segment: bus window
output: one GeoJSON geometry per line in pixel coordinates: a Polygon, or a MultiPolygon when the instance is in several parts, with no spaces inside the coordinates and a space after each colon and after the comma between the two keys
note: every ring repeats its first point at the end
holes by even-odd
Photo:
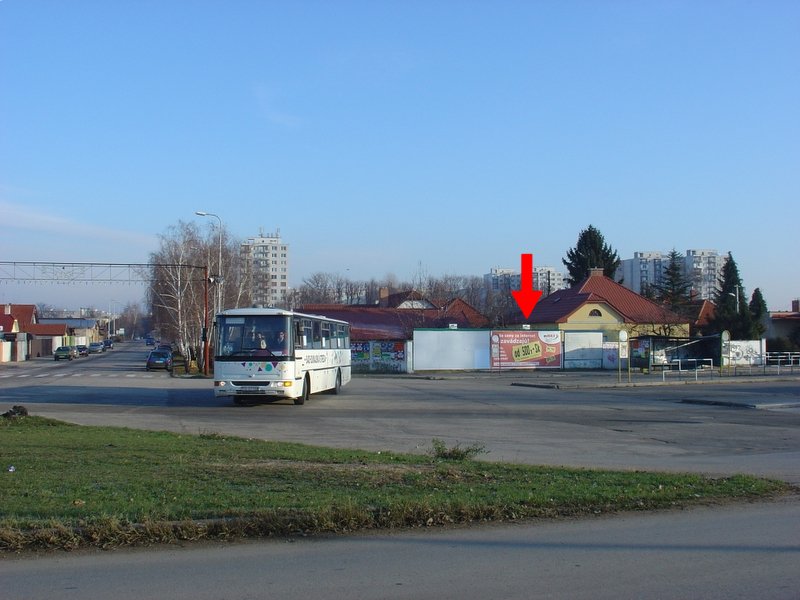
{"type": "Polygon", "coordinates": [[[321,336],[321,325],[320,321],[312,321],[313,328],[313,332],[312,337],[313,341],[312,348],[318,349],[322,347],[321,336]]]}
{"type": "Polygon", "coordinates": [[[331,330],[331,324],[326,322],[321,322],[321,335],[322,347],[325,348],[331,347],[330,343],[331,333],[330,328],[331,330]]]}

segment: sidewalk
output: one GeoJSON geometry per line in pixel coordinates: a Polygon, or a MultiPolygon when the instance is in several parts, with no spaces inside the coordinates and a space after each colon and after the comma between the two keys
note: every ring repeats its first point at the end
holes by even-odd
{"type": "Polygon", "coordinates": [[[496,378],[509,381],[511,385],[557,389],[656,386],[701,384],[752,383],[787,381],[800,383],[800,367],[795,367],[793,371],[785,367],[779,372],[773,366],[765,371],[761,367],[755,368],[724,369],[721,374],[718,369],[711,370],[655,371],[644,373],[639,370],[624,371],[600,370],[548,370],[544,369],[487,371],[420,371],[406,375],[398,374],[393,376],[402,376],[433,379],[476,378],[496,378]]]}

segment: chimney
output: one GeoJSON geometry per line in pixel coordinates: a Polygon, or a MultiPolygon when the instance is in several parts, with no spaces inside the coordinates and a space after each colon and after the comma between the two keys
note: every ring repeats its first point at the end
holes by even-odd
{"type": "Polygon", "coordinates": [[[389,288],[387,287],[381,287],[379,290],[379,306],[384,307],[388,306],[389,288]]]}
{"type": "Polygon", "coordinates": [[[795,299],[793,300],[792,301],[792,312],[800,312],[800,299],[795,299]]]}
{"type": "Polygon", "coordinates": [[[595,267],[590,269],[589,276],[591,277],[600,276],[600,277],[604,276],[604,269],[601,267],[595,267]]]}

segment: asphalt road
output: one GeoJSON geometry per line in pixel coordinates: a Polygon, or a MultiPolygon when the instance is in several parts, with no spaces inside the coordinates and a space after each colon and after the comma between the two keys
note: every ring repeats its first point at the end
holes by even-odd
{"type": "MultiPolygon", "coordinates": [[[[425,452],[434,437],[451,444],[482,444],[488,452],[483,459],[530,463],[729,474],[743,472],[800,482],[800,385],[796,379],[613,388],[608,373],[602,379],[580,374],[569,381],[559,374],[561,389],[531,386],[553,381],[509,374],[459,375],[441,379],[356,377],[340,396],[319,395],[304,406],[280,403],[244,408],[215,400],[207,380],[175,378],[143,370],[145,347],[127,345],[104,355],[62,363],[0,368],[0,409],[21,403],[32,413],[84,424],[103,424],[194,433],[213,431],[250,437],[379,450],[425,452]]],[[[4,559],[0,564],[0,588],[11,598],[128,598],[430,598],[800,598],[800,502],[794,497],[778,502],[571,521],[323,539],[279,540],[228,545],[4,559]]]]}

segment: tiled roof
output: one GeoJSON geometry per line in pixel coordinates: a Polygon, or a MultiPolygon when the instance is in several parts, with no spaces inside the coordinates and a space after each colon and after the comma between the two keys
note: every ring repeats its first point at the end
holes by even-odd
{"type": "Polygon", "coordinates": [[[415,328],[446,328],[453,322],[460,328],[483,328],[488,326],[489,320],[463,300],[454,299],[441,309],[408,309],[386,308],[362,305],[345,305],[323,304],[306,305],[302,307],[301,312],[321,315],[347,321],[351,326],[351,339],[359,341],[402,340],[411,339],[415,328]]]}
{"type": "Polygon", "coordinates": [[[695,326],[700,327],[707,326],[714,315],[716,307],[713,302],[704,299],[690,303],[688,307],[692,309],[690,313],[695,326]]]}
{"type": "Polygon", "coordinates": [[[29,324],[24,330],[24,332],[40,336],[63,336],[68,334],[68,329],[66,324],[62,323],[54,323],[50,324],[29,324]]]}
{"type": "Polygon", "coordinates": [[[686,323],[686,319],[630,290],[599,273],[593,273],[571,288],[557,291],[539,301],[527,322],[532,323],[565,323],[578,308],[587,303],[604,303],[622,316],[624,322],[633,324],[650,323],[686,323]]]}
{"type": "Polygon", "coordinates": [[[6,306],[10,309],[10,313],[18,322],[20,331],[27,331],[26,327],[34,321],[34,316],[36,313],[36,306],[32,304],[12,304],[6,306]]]}
{"type": "Polygon", "coordinates": [[[800,313],[796,312],[786,311],[776,311],[774,312],[770,312],[769,315],[772,320],[789,321],[800,321],[800,313]]]}
{"type": "Polygon", "coordinates": [[[11,315],[0,314],[0,332],[8,333],[13,332],[15,327],[16,319],[11,315]]]}

